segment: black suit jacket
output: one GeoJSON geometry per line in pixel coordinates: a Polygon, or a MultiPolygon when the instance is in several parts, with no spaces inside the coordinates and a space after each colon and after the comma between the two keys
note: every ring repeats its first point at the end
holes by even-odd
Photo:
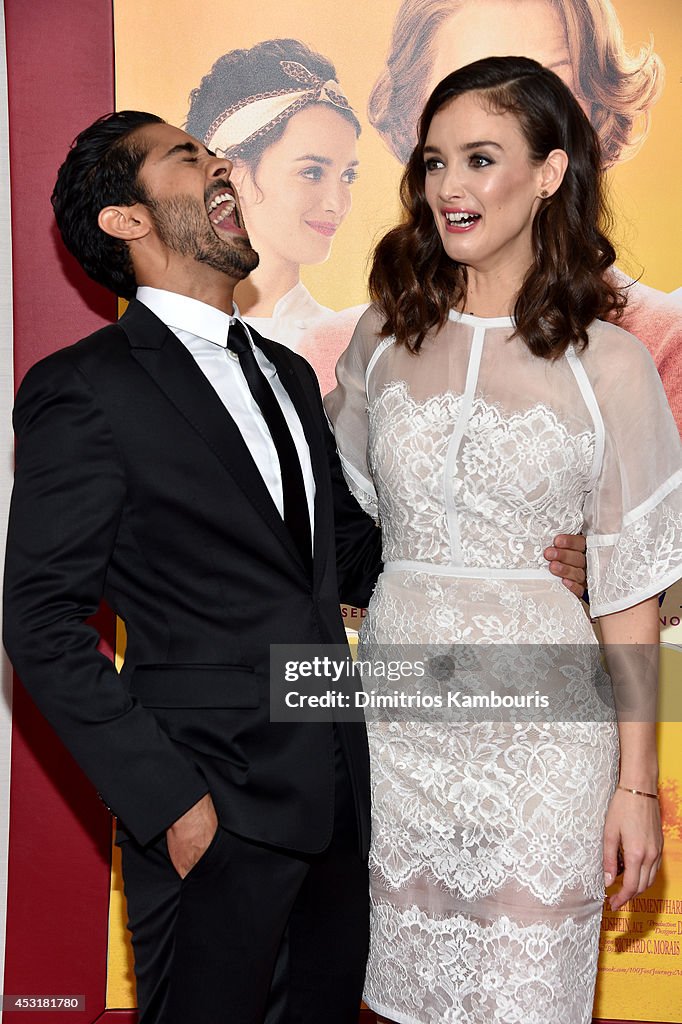
{"type": "MultiPolygon", "coordinates": [[[[209,790],[223,825],[247,837],[308,852],[325,848],[332,826],[333,738],[332,725],[269,722],[269,646],[273,643],[346,643],[338,599],[365,605],[379,568],[379,531],[357,505],[345,485],[312,370],[304,360],[278,344],[258,339],[294,402],[309,445],[316,486],[313,575],[306,570],[237,427],[185,347],[146,307],[134,300],[120,321],[41,361],[26,375],[16,402],[17,463],[7,549],[4,623],[6,648],[24,685],[126,829],[142,844],[152,840],[209,790]],[[121,676],[97,650],[97,634],[85,623],[104,597],[127,625],[126,661],[121,676]]],[[[368,840],[368,765],[364,726],[337,725],[351,770],[363,848],[368,840]]]]}

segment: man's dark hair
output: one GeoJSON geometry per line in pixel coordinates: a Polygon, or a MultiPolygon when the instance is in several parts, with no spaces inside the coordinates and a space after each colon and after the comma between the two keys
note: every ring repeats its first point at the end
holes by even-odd
{"type": "Polygon", "coordinates": [[[90,277],[123,298],[132,298],[136,289],[136,282],[127,242],[110,237],[98,226],[98,215],[103,208],[110,205],[128,206],[148,201],[147,194],[137,175],[148,152],[140,135],[134,135],[137,129],[147,124],[164,124],[163,119],[153,114],[139,111],[119,111],[101,117],[78,135],[59,171],[51,199],[59,229],[65,245],[90,277]]]}

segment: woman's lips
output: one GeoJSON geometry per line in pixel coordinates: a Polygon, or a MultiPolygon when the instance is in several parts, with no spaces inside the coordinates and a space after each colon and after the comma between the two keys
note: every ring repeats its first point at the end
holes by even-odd
{"type": "Polygon", "coordinates": [[[306,220],[306,224],[313,229],[313,230],[326,237],[332,237],[336,232],[338,228],[338,225],[332,222],[327,222],[306,220]]]}

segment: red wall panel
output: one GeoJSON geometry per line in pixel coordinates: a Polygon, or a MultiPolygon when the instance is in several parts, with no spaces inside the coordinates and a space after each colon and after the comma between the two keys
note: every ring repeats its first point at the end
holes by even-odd
{"type": "MultiPolygon", "coordinates": [[[[113,54],[113,20],[110,0],[5,0],[9,99],[15,367],[15,383],[37,359],[117,318],[115,298],[87,280],[63,249],[55,229],[49,199],[58,167],[75,135],[92,120],[114,107],[113,54]]],[[[18,684],[14,698],[7,937],[4,992],[9,995],[86,995],[86,1013],[23,1011],[17,1018],[22,1024],[96,1020],[104,1010],[111,820],[92,788],[18,684]]],[[[105,616],[107,630],[111,627],[111,616],[105,616]]]]}

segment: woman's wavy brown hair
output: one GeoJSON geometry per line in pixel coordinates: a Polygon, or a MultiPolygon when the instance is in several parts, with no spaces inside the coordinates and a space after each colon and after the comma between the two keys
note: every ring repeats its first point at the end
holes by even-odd
{"type": "Polygon", "coordinates": [[[587,329],[592,320],[620,314],[626,299],[604,275],[615,260],[615,251],[607,236],[612,222],[605,199],[599,139],[570,90],[559,77],[533,60],[522,57],[489,57],[450,73],[431,94],[420,119],[418,142],[409,159],[401,181],[402,223],[387,233],[375,249],[369,284],[371,297],[385,317],[382,333],[418,352],[428,330],[444,327],[450,309],[466,302],[467,267],[450,259],[444,251],[425,193],[425,166],[423,152],[431,121],[437,112],[461,95],[475,91],[495,113],[512,113],[518,120],[533,162],[543,162],[551,150],[563,149],[570,159],[564,179],[555,194],[543,200],[532,224],[533,262],[527,272],[513,310],[517,333],[535,355],[554,360],[572,343],[584,348],[588,340],[587,329]]]}

